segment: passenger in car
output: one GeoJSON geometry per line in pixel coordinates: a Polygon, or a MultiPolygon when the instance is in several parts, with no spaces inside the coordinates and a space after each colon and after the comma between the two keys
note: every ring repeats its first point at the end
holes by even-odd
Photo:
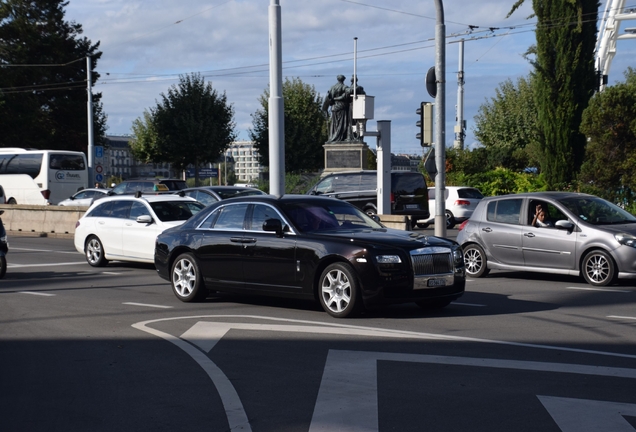
{"type": "Polygon", "coordinates": [[[537,227],[553,227],[553,223],[548,220],[547,221],[546,212],[541,204],[537,204],[535,214],[531,225],[537,227]]]}

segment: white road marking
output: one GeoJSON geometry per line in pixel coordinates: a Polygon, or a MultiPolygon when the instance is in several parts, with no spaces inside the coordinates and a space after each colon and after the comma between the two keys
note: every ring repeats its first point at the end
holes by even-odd
{"type": "Polygon", "coordinates": [[[484,307],[487,305],[477,304],[463,303],[457,302],[453,302],[450,304],[463,306],[478,307],[484,307]]]}
{"type": "MultiPolygon", "coordinates": [[[[635,359],[635,355],[543,345],[530,344],[395,330],[389,330],[351,325],[246,315],[202,315],[165,318],[135,323],[132,327],[159,337],[178,346],[191,356],[206,372],[217,389],[225,410],[230,430],[251,431],[251,426],[238,394],[227,376],[197,346],[207,352],[232,328],[267,331],[290,331],[326,334],[373,336],[379,337],[467,341],[586,353],[635,359]],[[174,320],[215,319],[219,318],[254,319],[292,323],[295,325],[248,324],[198,321],[179,338],[167,333],[148,327],[150,324],[174,320]]],[[[309,432],[341,430],[354,431],[377,431],[377,377],[370,378],[373,371],[377,371],[377,360],[386,359],[390,360],[526,370],[632,378],[636,380],[636,369],[614,368],[581,365],[488,359],[392,353],[375,353],[348,351],[330,351],[309,432]],[[362,387],[370,391],[359,391],[362,387]],[[347,357],[343,363],[340,357],[347,357]]],[[[603,429],[607,432],[624,432],[620,429],[603,429]]]]}
{"type": "Polygon", "coordinates": [[[17,293],[26,294],[44,296],[55,296],[56,294],[45,293],[41,292],[23,291],[21,291],[17,293]]]}
{"type": "Polygon", "coordinates": [[[633,292],[628,290],[607,289],[600,288],[580,287],[566,287],[566,289],[575,290],[597,291],[606,292],[617,292],[626,293],[633,292]]]}
{"type": "Polygon", "coordinates": [[[634,428],[627,422],[623,416],[636,416],[636,405],[623,403],[564,398],[538,395],[539,399],[558,425],[562,432],[595,432],[599,431],[614,432],[634,432],[634,428]]]}
{"type": "Polygon", "coordinates": [[[83,261],[79,262],[73,262],[55,263],[33,264],[8,264],[8,268],[24,268],[43,267],[62,266],[75,265],[86,264],[86,261],[83,261]]]}
{"type": "Polygon", "coordinates": [[[125,302],[121,304],[127,305],[140,306],[144,307],[159,308],[166,309],[173,308],[172,306],[156,305],[151,304],[147,304],[131,302],[125,302]]]}
{"type": "Polygon", "coordinates": [[[79,254],[79,252],[75,251],[70,252],[68,251],[48,250],[33,249],[25,248],[19,248],[11,247],[11,250],[27,251],[36,252],[54,253],[67,254],[79,254]]]}
{"type": "Polygon", "coordinates": [[[618,319],[636,320],[636,317],[622,316],[615,316],[611,315],[613,316],[607,316],[607,318],[618,319]]]}
{"type": "MultiPolygon", "coordinates": [[[[328,432],[336,430],[375,432],[379,430],[378,418],[377,371],[378,361],[391,361],[478,367],[484,367],[530,371],[565,373],[599,376],[606,376],[636,379],[636,369],[617,368],[572,364],[476,358],[378,352],[330,350],[327,359],[310,427],[309,432],[328,432]]],[[[626,429],[614,428],[612,422],[601,428],[562,429],[565,432],[602,431],[609,432],[624,432],[626,429]]],[[[558,412],[562,417],[571,420],[571,413],[558,412]]],[[[606,420],[607,415],[600,415],[601,419],[595,418],[594,424],[606,420]]],[[[580,417],[575,417],[577,425],[581,424],[580,417]]]]}

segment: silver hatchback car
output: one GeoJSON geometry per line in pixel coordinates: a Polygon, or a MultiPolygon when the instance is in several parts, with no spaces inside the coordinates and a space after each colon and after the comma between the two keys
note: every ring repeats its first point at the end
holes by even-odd
{"type": "Polygon", "coordinates": [[[565,192],[536,192],[483,198],[456,238],[464,252],[467,276],[475,278],[487,275],[490,269],[537,272],[583,276],[588,283],[595,286],[604,286],[615,282],[617,278],[636,279],[636,217],[612,203],[593,195],[565,192]]]}

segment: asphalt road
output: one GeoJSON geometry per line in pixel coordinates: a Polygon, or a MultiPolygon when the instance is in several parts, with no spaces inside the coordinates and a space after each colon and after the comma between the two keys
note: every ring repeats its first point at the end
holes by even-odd
{"type": "Polygon", "coordinates": [[[68,239],[10,237],[9,268],[0,285],[0,428],[4,431],[329,431],[587,431],[624,432],[636,430],[636,287],[626,284],[595,290],[577,278],[493,271],[486,279],[469,280],[466,294],[441,312],[425,312],[410,304],[376,309],[357,319],[335,320],[311,302],[220,295],[198,304],[180,303],[150,265],[114,263],[102,269],[90,268],[68,239]]]}

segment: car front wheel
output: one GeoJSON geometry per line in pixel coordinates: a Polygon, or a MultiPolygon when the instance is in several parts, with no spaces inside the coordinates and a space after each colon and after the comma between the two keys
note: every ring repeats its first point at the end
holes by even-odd
{"type": "Polygon", "coordinates": [[[478,244],[471,244],[463,248],[466,272],[469,277],[477,278],[485,276],[489,273],[489,269],[487,267],[487,259],[484,251],[478,244]]]}
{"type": "Polygon", "coordinates": [[[98,237],[94,236],[90,236],[87,241],[85,248],[85,253],[86,259],[89,264],[94,267],[101,267],[105,266],[109,263],[105,258],[105,254],[103,245],[98,237]]]}
{"type": "Polygon", "coordinates": [[[348,264],[342,263],[335,263],[328,266],[323,272],[319,281],[319,294],[320,302],[324,310],[333,317],[342,318],[353,316],[359,312],[362,308],[362,300],[360,297],[357,280],[352,269],[348,264]]]}
{"type": "Polygon", "coordinates": [[[584,278],[589,285],[598,286],[604,286],[612,284],[615,280],[617,275],[615,263],[611,257],[607,252],[600,250],[594,250],[586,254],[582,263],[582,270],[584,278]]]}
{"type": "Polygon", "coordinates": [[[192,302],[204,300],[207,296],[208,292],[204,284],[202,276],[196,259],[192,253],[183,253],[175,260],[172,266],[171,277],[171,283],[173,291],[179,300],[186,302],[192,302]]]}

